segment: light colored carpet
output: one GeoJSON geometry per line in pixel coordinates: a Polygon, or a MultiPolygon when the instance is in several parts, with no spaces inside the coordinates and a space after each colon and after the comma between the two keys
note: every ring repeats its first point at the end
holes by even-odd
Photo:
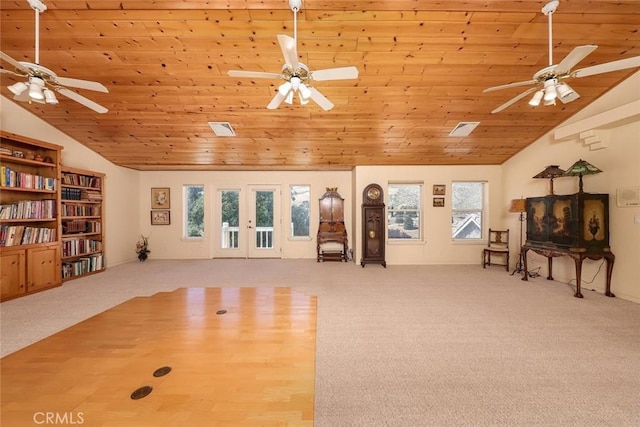
{"type": "Polygon", "coordinates": [[[390,266],[385,269],[377,265],[360,266],[350,263],[317,263],[313,260],[211,260],[129,262],[100,274],[69,282],[62,287],[0,304],[3,356],[133,297],[190,286],[287,286],[318,297],[315,422],[318,427],[374,426],[640,426],[640,305],[584,290],[585,299],[573,298],[573,287],[539,277],[525,282],[497,267],[484,269],[479,266],[390,266]]]}

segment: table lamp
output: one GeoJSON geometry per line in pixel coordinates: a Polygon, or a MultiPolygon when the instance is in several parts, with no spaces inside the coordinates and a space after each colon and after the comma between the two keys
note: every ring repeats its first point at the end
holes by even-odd
{"type": "Polygon", "coordinates": [[[584,160],[581,159],[575,163],[565,172],[564,176],[579,176],[579,192],[582,193],[583,191],[583,175],[587,175],[600,173],[603,171],[584,160]]]}
{"type": "Polygon", "coordinates": [[[533,177],[534,178],[545,178],[550,179],[550,195],[554,195],[553,183],[553,179],[560,176],[565,176],[565,171],[559,168],[558,165],[548,165],[544,170],[533,177]]]}

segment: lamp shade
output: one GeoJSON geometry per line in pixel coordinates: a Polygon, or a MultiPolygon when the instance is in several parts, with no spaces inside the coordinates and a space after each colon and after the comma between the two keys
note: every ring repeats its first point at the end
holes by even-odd
{"type": "Polygon", "coordinates": [[[564,176],[566,172],[557,165],[549,165],[542,171],[532,178],[541,178],[550,179],[550,194],[552,195],[554,194],[553,185],[553,179],[560,176],[564,176]]]}
{"type": "Polygon", "coordinates": [[[526,199],[512,199],[510,205],[509,212],[525,212],[526,210],[526,206],[525,208],[526,203],[526,199]]]}
{"type": "Polygon", "coordinates": [[[582,179],[583,175],[588,175],[600,173],[603,171],[588,162],[581,159],[576,162],[565,172],[565,176],[579,176],[579,192],[583,192],[583,183],[582,179]]]}

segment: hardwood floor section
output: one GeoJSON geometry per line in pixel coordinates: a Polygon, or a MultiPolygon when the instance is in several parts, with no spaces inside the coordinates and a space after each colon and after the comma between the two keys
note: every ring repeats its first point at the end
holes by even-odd
{"type": "Polygon", "coordinates": [[[49,424],[95,426],[313,426],[317,297],[294,292],[287,288],[182,288],[173,292],[135,298],[37,343],[1,359],[2,426],[45,425],[49,424]],[[133,391],[144,385],[154,388],[148,396],[137,400],[130,398],[133,391]],[[164,366],[172,367],[171,373],[155,378],[153,372],[164,366]]]}

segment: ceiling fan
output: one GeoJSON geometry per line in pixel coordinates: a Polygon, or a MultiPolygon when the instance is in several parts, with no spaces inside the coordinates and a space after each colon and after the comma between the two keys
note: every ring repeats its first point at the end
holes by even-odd
{"type": "Polygon", "coordinates": [[[108,89],[98,82],[62,77],[58,77],[55,73],[39,64],[39,15],[48,8],[39,0],[26,0],[35,12],[35,63],[19,61],[0,51],[0,58],[14,67],[16,71],[11,71],[4,68],[0,69],[0,73],[7,73],[28,79],[9,86],[8,89],[15,95],[13,99],[19,101],[53,104],[59,104],[54,91],[59,93],[99,113],[106,113],[108,109],[85,97],[67,88],[65,86],[108,93],[108,89]]]}
{"type": "Polygon", "coordinates": [[[546,105],[555,105],[557,99],[566,104],[579,98],[579,94],[563,80],[573,78],[578,78],[636,67],[640,67],[640,56],[605,63],[571,71],[573,67],[597,48],[597,45],[585,45],[576,47],[557,65],[553,65],[552,50],[552,16],[559,5],[559,1],[550,1],[542,8],[542,12],[548,17],[549,49],[549,66],[542,69],[534,74],[531,80],[516,82],[484,89],[483,92],[490,92],[513,87],[533,85],[533,86],[495,109],[491,113],[499,112],[532,93],[534,93],[528,104],[532,106],[537,106],[542,102],[546,105]]]}
{"type": "Polygon", "coordinates": [[[312,81],[320,81],[354,79],[358,77],[358,70],[355,66],[310,71],[306,65],[298,61],[297,46],[297,13],[300,9],[303,0],[289,0],[289,4],[294,14],[294,38],[284,35],[276,35],[285,60],[281,73],[274,73],[233,70],[228,71],[228,76],[238,77],[282,79],[286,81],[281,84],[271,102],[267,105],[267,109],[276,109],[283,101],[288,104],[292,104],[296,92],[301,104],[307,104],[309,99],[317,103],[323,110],[328,111],[334,107],[333,103],[312,86],[312,81]]]}

